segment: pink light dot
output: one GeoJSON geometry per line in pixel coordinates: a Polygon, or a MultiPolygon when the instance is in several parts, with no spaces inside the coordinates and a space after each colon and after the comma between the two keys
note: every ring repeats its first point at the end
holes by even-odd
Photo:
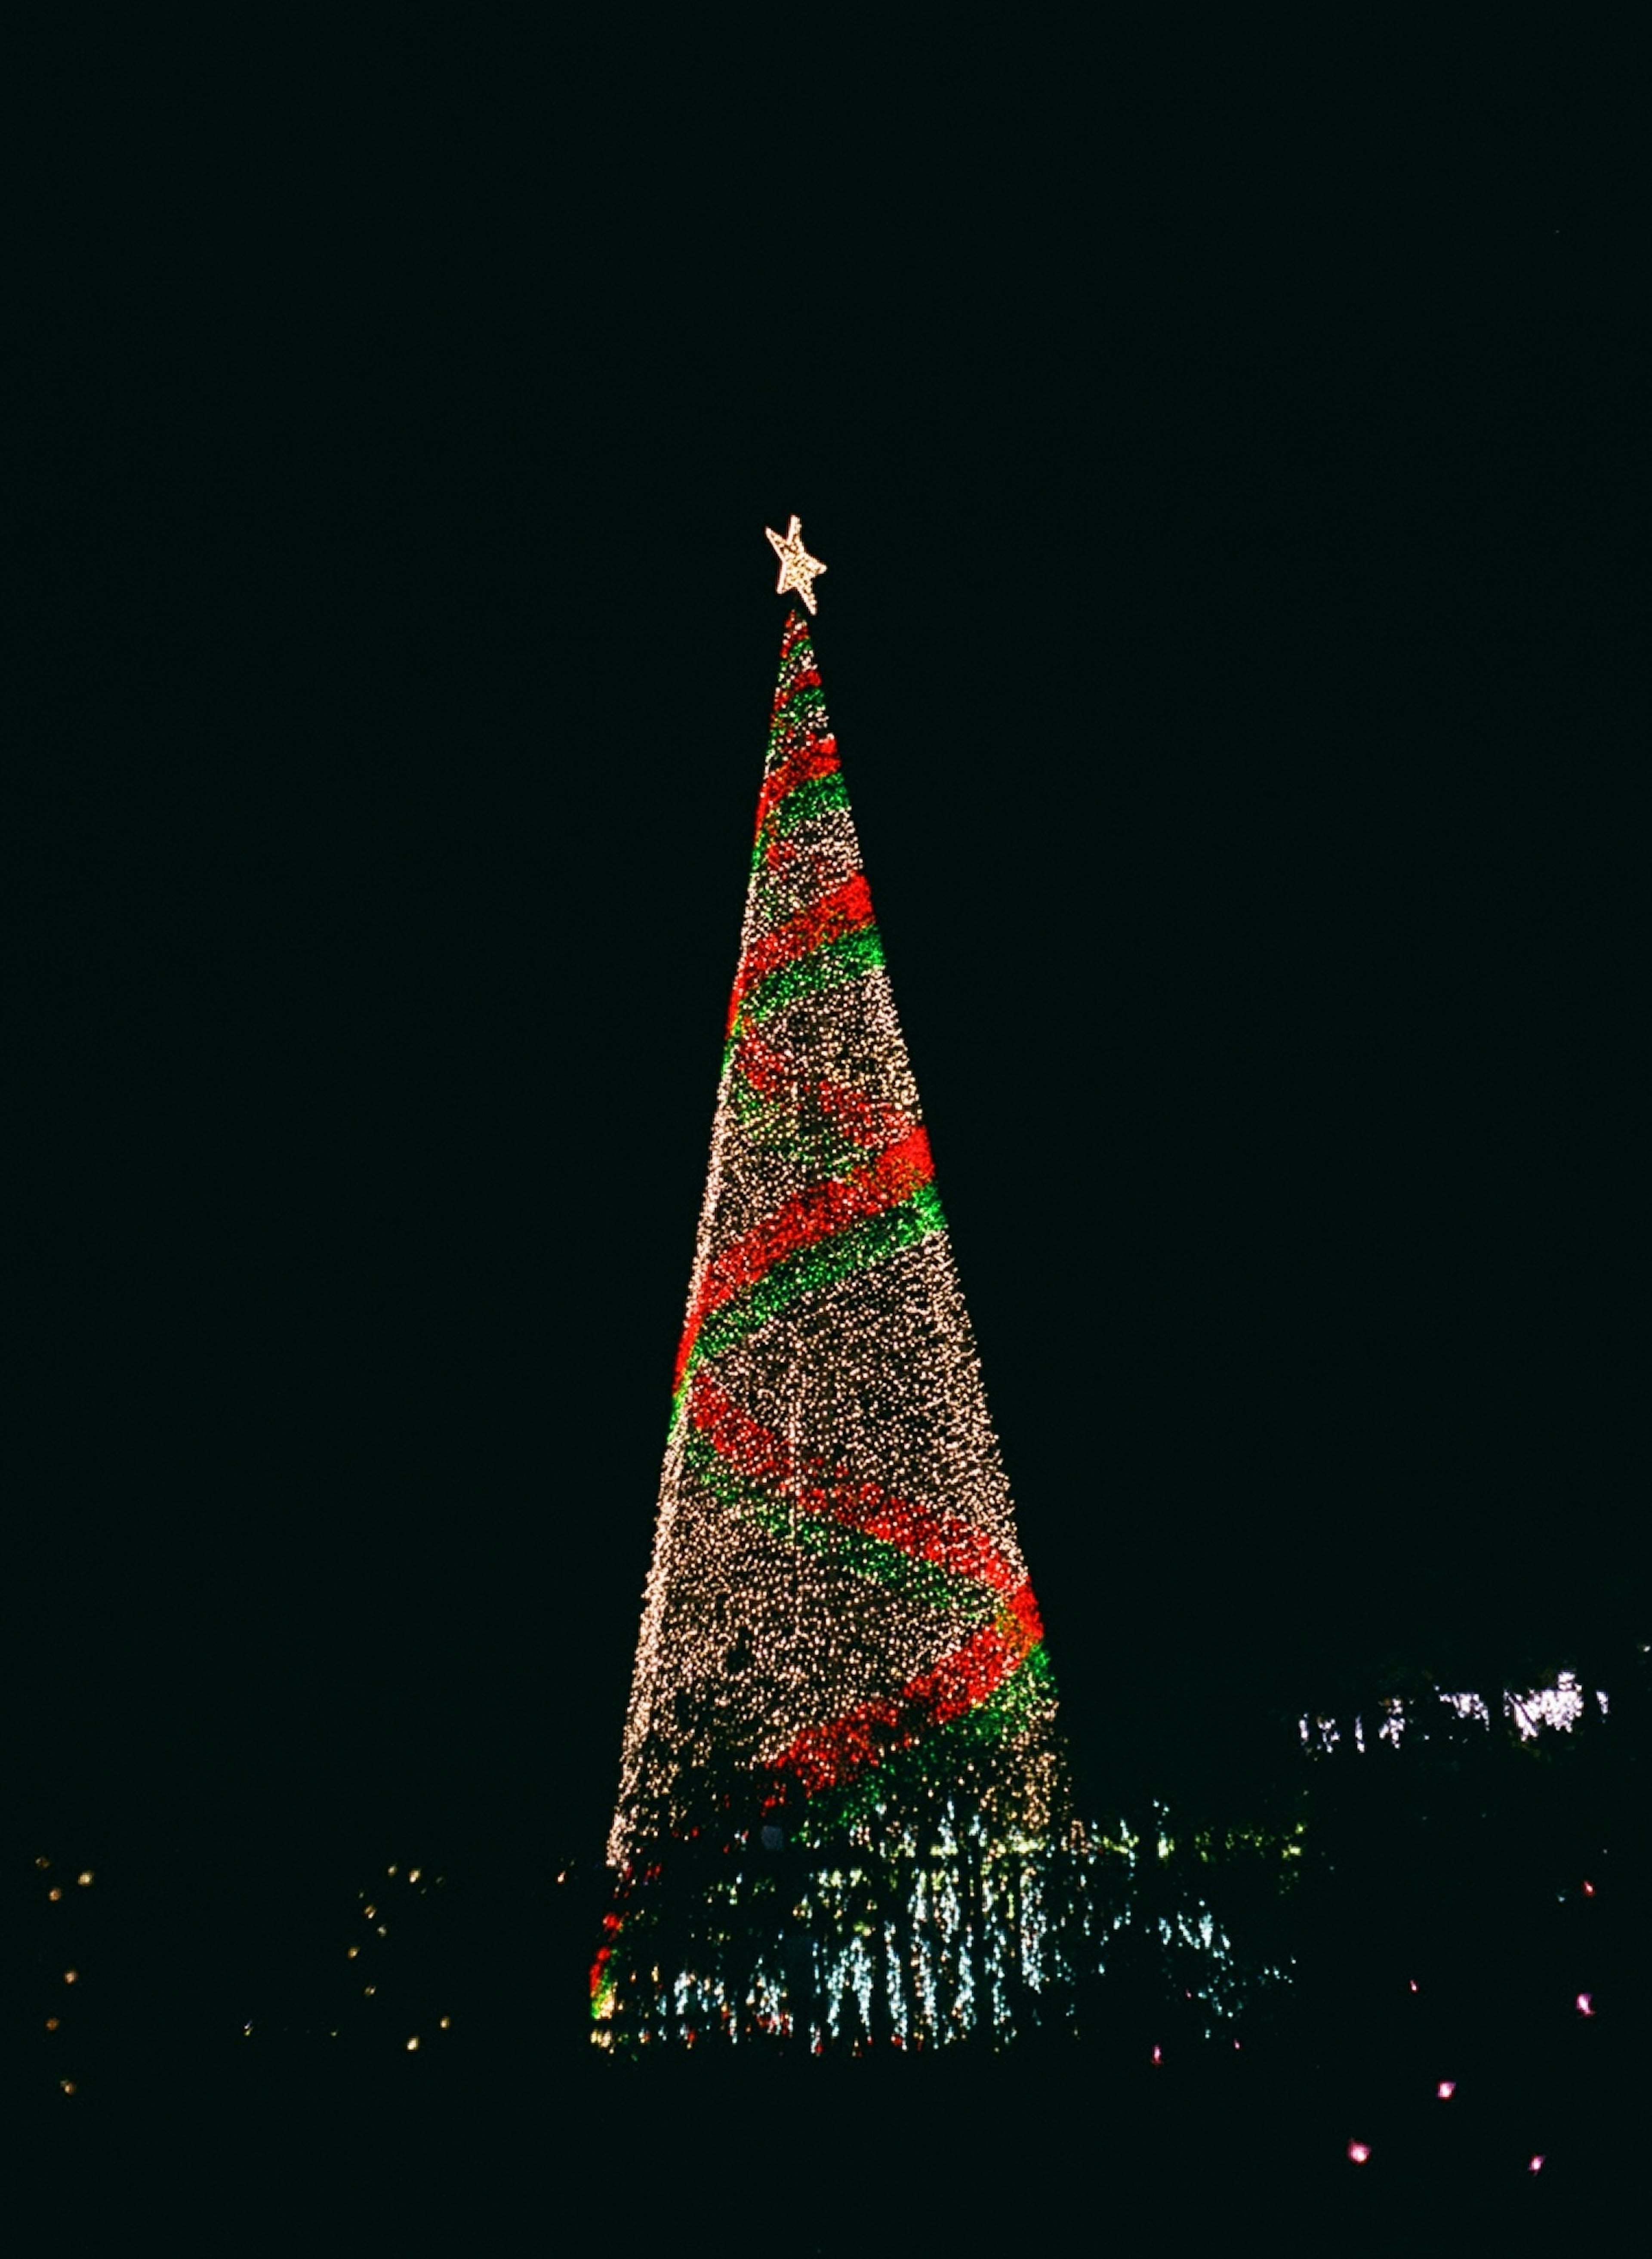
{"type": "Polygon", "coordinates": [[[1160,2046],[1156,2044],[1152,2049],[1151,2058],[1154,2064],[1159,2064],[1162,2061],[1162,2050],[1160,2046]]]}
{"type": "Polygon", "coordinates": [[[1594,2013],[1592,2004],[1592,1995],[1588,1992],[1580,1992],[1576,1998],[1576,2006],[1578,2013],[1584,2017],[1591,2017],[1594,2013]]]}
{"type": "Polygon", "coordinates": [[[1535,2174],[1542,2170],[1545,2161],[1543,2155],[1538,2154],[1531,2156],[1527,2169],[1528,2173],[1535,2174]]]}
{"type": "Polygon", "coordinates": [[[1414,1978],[1408,1981],[1408,1990],[1414,1994],[1419,1992],[1419,1986],[1417,1982],[1414,1978]]]}
{"type": "Polygon", "coordinates": [[[1362,2164],[1369,2160],[1371,2153],[1369,2145],[1354,2140],[1348,2144],[1347,2154],[1349,2159],[1356,2164],[1362,2164]]]}
{"type": "Polygon", "coordinates": [[[1595,1888],[1591,1881],[1584,1880],[1582,1885],[1583,1892],[1584,1895],[1591,1896],[1595,1894],[1595,1888]]]}
{"type": "Polygon", "coordinates": [[[1456,2092],[1456,2082],[1452,2080],[1441,2080],[1436,2086],[1436,2098],[1442,2099],[1449,2099],[1456,2092]]]}

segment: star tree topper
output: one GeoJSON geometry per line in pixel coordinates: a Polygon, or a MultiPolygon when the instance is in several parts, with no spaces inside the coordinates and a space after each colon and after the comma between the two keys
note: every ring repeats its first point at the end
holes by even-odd
{"type": "Polygon", "coordinates": [[[808,553],[801,538],[801,519],[794,513],[784,538],[765,526],[766,536],[781,563],[776,593],[796,592],[811,615],[817,609],[812,586],[813,580],[828,568],[808,553]]]}

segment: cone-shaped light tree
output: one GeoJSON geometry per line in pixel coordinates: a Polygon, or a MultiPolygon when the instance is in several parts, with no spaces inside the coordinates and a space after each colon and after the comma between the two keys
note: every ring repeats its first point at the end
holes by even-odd
{"type": "MultiPolygon", "coordinates": [[[[797,610],[786,622],[694,1271],[683,1332],[609,1853],[621,1883],[592,1981],[600,2039],[683,2036],[716,2027],[912,2041],[1013,2020],[1010,1978],[1039,1985],[1036,1864],[1071,1822],[1052,1677],[983,1387],[809,634],[797,610]]],[[[780,575],[808,600],[813,571],[793,523],[780,575]]]]}

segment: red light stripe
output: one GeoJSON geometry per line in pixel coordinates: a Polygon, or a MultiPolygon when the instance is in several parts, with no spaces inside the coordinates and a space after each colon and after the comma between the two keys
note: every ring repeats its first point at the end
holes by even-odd
{"type": "Polygon", "coordinates": [[[830,734],[821,738],[808,738],[787,753],[779,765],[765,777],[759,790],[755,834],[759,840],[773,815],[784,800],[802,783],[840,769],[835,736],[830,734]]]}
{"type": "Polygon", "coordinates": [[[873,1700],[828,1725],[809,1728],[797,1737],[778,1760],[779,1768],[794,1772],[809,1793],[841,1783],[876,1763],[891,1749],[909,1746],[927,1728],[951,1721],[979,1706],[1003,1684],[1043,1636],[1030,1586],[1023,1583],[993,1622],[980,1627],[959,1649],[908,1683],[894,1697],[873,1700]]]}
{"type": "Polygon", "coordinates": [[[746,1479],[793,1498],[801,1512],[824,1517],[887,1543],[912,1557],[978,1583],[1015,1607],[1025,1585],[1022,1574],[976,1526],[935,1508],[896,1497],[872,1482],[856,1482],[842,1466],[824,1477],[819,1464],[800,1465],[786,1440],[750,1416],[703,1370],[695,1379],[689,1402],[689,1419],[722,1457],[746,1479]]]}
{"type": "Polygon", "coordinates": [[[828,1180],[805,1188],[734,1242],[708,1268],[680,1343],[673,1389],[680,1386],[701,1327],[707,1314],[756,1284],[775,1264],[860,1220],[899,1205],[935,1175],[926,1130],[915,1124],[905,1136],[870,1161],[856,1167],[846,1179],[828,1180]]]}
{"type": "Polygon", "coordinates": [[[752,944],[738,969],[730,1001],[728,1026],[732,1032],[743,1001],[755,985],[773,970],[872,923],[873,916],[868,884],[863,873],[857,873],[752,944]]]}
{"type": "Polygon", "coordinates": [[[872,1100],[846,1085],[801,1075],[796,1063],[755,1030],[744,1036],[735,1051],[735,1066],[758,1097],[781,1101],[807,1093],[853,1143],[869,1150],[879,1150],[900,1141],[915,1127],[911,1117],[892,1102],[872,1100]]]}

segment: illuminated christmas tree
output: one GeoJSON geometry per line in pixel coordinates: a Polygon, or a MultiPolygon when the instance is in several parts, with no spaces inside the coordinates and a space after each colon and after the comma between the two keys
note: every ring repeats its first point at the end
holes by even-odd
{"type": "MultiPolygon", "coordinates": [[[[592,1981],[601,2041],[765,2032],[908,2043],[973,2029],[1008,2030],[1056,1975],[1055,1928],[1043,1912],[1051,1857],[1072,1832],[1053,1682],[986,1399],[810,638],[797,610],[786,622],[687,1314],[676,1361],[673,1401],[609,1854],[620,1884],[592,1981]]],[[[813,610],[815,574],[795,521],[775,545],[781,578],[813,610]]]]}

